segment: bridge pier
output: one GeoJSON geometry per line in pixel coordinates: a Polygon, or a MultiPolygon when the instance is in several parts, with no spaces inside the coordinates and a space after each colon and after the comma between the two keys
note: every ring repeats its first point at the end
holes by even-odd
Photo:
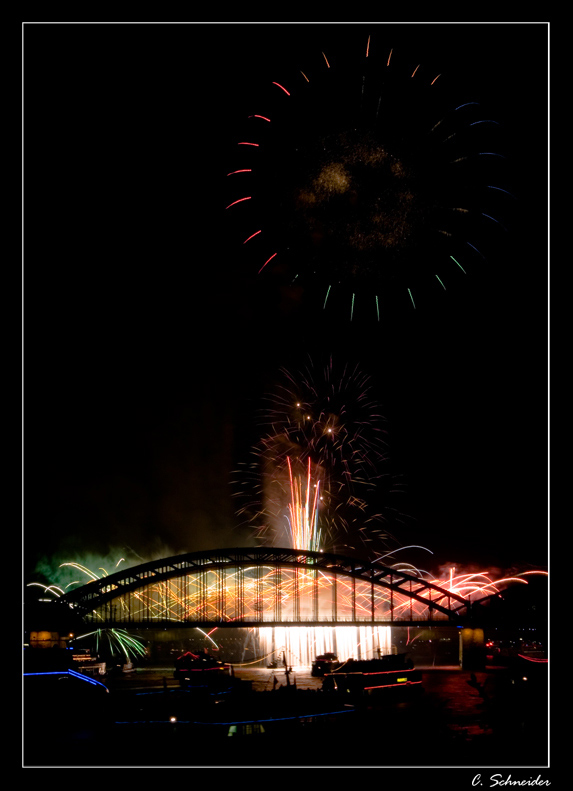
{"type": "Polygon", "coordinates": [[[483,628],[463,627],[459,633],[459,656],[460,666],[465,670],[485,670],[485,640],[483,628]]]}

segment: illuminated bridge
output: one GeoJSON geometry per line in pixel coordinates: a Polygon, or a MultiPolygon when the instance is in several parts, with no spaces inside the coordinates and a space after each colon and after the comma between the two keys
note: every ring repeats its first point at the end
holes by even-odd
{"type": "Polygon", "coordinates": [[[145,563],[95,580],[61,597],[87,622],[101,626],[142,627],[252,627],[362,625],[401,626],[429,624],[458,626],[466,623],[471,614],[472,605],[467,599],[415,576],[374,562],[366,562],[336,554],[289,549],[259,547],[194,552],[145,563]]]}

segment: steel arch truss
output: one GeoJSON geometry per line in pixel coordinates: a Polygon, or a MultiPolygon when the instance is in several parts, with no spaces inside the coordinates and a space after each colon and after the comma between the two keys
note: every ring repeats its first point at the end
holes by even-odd
{"type": "Polygon", "coordinates": [[[88,621],[104,624],[143,625],[238,626],[293,624],[331,625],[337,623],[418,623],[422,621],[461,623],[462,616],[468,614],[470,603],[462,597],[413,575],[380,564],[328,553],[260,547],[206,551],[184,554],[142,564],[93,581],[61,597],[88,621]]]}

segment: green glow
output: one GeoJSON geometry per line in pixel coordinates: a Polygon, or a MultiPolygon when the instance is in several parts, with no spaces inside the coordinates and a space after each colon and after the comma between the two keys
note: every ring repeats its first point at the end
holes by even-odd
{"type": "Polygon", "coordinates": [[[353,316],[354,304],[355,295],[353,292],[352,296],[351,313],[350,320],[352,321],[353,316]]]}
{"type": "Polygon", "coordinates": [[[435,276],[444,289],[445,290],[447,289],[441,280],[438,275],[435,275],[435,276]]]}
{"type": "Polygon", "coordinates": [[[415,310],[415,303],[410,289],[409,288],[407,289],[414,308],[415,310]]]}
{"type": "Polygon", "coordinates": [[[464,274],[468,274],[466,272],[458,261],[452,256],[449,257],[458,265],[458,266],[462,271],[464,274]]]}
{"type": "Polygon", "coordinates": [[[379,312],[379,308],[378,297],[376,294],[375,298],[376,302],[377,320],[379,321],[380,319],[379,312]]]}
{"type": "Polygon", "coordinates": [[[325,309],[326,304],[329,294],[331,287],[331,285],[329,285],[327,291],[324,302],[323,309],[325,309]]]}

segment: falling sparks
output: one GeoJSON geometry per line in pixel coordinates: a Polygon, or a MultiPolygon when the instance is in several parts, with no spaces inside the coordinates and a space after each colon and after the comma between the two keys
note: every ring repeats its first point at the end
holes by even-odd
{"type": "Polygon", "coordinates": [[[261,233],[261,230],[258,230],[245,239],[246,240],[242,243],[245,244],[256,236],[261,233]]]}
{"type": "Polygon", "coordinates": [[[288,90],[283,86],[277,82],[274,82],[273,80],[273,85],[275,85],[281,89],[286,95],[290,96],[290,94],[288,90]]]}
{"type": "Polygon", "coordinates": [[[251,200],[251,196],[247,196],[233,202],[226,207],[227,209],[237,204],[247,200],[251,200]]]}
{"type": "Polygon", "coordinates": [[[259,271],[259,273],[275,258],[277,254],[275,253],[272,255],[271,255],[263,265],[259,271]]]}

